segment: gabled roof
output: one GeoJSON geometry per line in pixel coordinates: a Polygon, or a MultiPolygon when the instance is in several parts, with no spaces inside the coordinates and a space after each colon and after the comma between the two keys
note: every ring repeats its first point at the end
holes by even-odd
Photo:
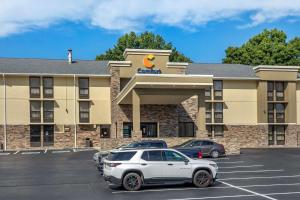
{"type": "Polygon", "coordinates": [[[62,74],[67,75],[65,74],[72,75],[72,74],[79,75],[108,75],[106,68],[108,62],[106,61],[79,60],[77,60],[70,64],[66,60],[46,59],[40,59],[6,58],[0,58],[0,73],[33,74],[62,74]]]}
{"type": "Polygon", "coordinates": [[[215,79],[216,78],[258,78],[255,73],[253,66],[248,65],[236,64],[208,64],[194,63],[190,63],[187,68],[187,74],[194,74],[213,75],[215,79]]]}

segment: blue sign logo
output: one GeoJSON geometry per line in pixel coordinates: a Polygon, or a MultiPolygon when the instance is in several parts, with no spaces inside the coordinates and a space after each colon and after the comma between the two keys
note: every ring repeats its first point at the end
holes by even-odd
{"type": "Polygon", "coordinates": [[[140,74],[161,74],[161,70],[160,69],[156,70],[152,69],[153,68],[149,69],[146,69],[138,68],[137,72],[140,74]]]}

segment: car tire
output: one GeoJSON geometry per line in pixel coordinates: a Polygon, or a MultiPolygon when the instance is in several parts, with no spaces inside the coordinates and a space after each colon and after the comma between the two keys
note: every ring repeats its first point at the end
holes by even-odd
{"type": "Polygon", "coordinates": [[[194,174],[193,179],[193,184],[197,187],[201,188],[210,186],[212,182],[212,180],[213,180],[211,175],[208,171],[204,170],[199,170],[194,174]]]}
{"type": "Polygon", "coordinates": [[[213,150],[210,155],[211,155],[212,158],[218,158],[219,156],[219,152],[217,150],[213,150]]]}
{"type": "Polygon", "coordinates": [[[142,180],[140,175],[136,173],[129,173],[125,175],[122,182],[124,188],[129,191],[136,191],[140,189],[142,184],[142,180]]]}

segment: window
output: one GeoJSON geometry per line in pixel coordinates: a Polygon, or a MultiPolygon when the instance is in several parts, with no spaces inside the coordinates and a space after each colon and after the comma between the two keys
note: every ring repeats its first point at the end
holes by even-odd
{"type": "Polygon", "coordinates": [[[89,78],[79,78],[79,98],[84,99],[88,99],[89,97],[89,78]]]}
{"type": "Polygon", "coordinates": [[[30,122],[37,123],[41,122],[41,102],[39,101],[30,101],[30,122]]]}
{"type": "Polygon", "coordinates": [[[131,138],[133,126],[132,122],[124,122],[123,125],[123,138],[131,138]]]}
{"type": "Polygon", "coordinates": [[[285,121],[285,108],[284,104],[278,103],[276,105],[276,122],[279,123],[284,123],[285,121]]]}
{"type": "Polygon", "coordinates": [[[207,88],[209,89],[205,89],[205,100],[211,100],[211,96],[212,98],[211,93],[211,88],[207,88]]]}
{"type": "Polygon", "coordinates": [[[209,138],[210,136],[212,138],[213,137],[212,132],[212,125],[206,125],[206,130],[209,138]]]}
{"type": "Polygon", "coordinates": [[[29,78],[30,82],[30,98],[40,98],[40,77],[31,77],[29,78]]]}
{"type": "Polygon", "coordinates": [[[202,144],[201,145],[205,146],[209,146],[214,145],[214,143],[210,141],[202,141],[202,144]]]}
{"type": "Polygon", "coordinates": [[[223,137],[224,133],[224,127],[221,125],[215,125],[214,128],[214,136],[217,137],[223,137]]]}
{"type": "Polygon", "coordinates": [[[205,103],[206,109],[206,123],[212,123],[212,103],[205,103]]]}
{"type": "Polygon", "coordinates": [[[109,125],[100,125],[100,138],[110,138],[110,129],[109,125]]]}
{"type": "Polygon", "coordinates": [[[185,159],[184,157],[176,152],[172,151],[164,151],[165,157],[167,162],[168,161],[173,161],[177,162],[184,161],[185,159]]]}
{"type": "Polygon", "coordinates": [[[217,123],[223,123],[223,103],[215,103],[214,106],[215,106],[214,109],[214,122],[217,123]]]}
{"type": "Polygon", "coordinates": [[[284,99],[284,82],[275,82],[276,90],[276,100],[279,101],[283,101],[284,99]]]}
{"type": "Polygon", "coordinates": [[[43,103],[43,107],[44,111],[43,114],[44,122],[54,122],[54,101],[44,101],[43,103]]]}
{"type": "Polygon", "coordinates": [[[178,136],[181,137],[194,137],[195,135],[195,133],[194,122],[180,122],[178,123],[179,125],[179,131],[178,136]]]}
{"type": "Polygon", "coordinates": [[[40,147],[41,145],[41,126],[39,125],[30,125],[30,146],[33,147],[40,147]]]}
{"type": "Polygon", "coordinates": [[[268,131],[268,141],[269,145],[284,145],[285,143],[285,126],[279,125],[270,125],[268,131]]]}
{"type": "Polygon", "coordinates": [[[53,146],[54,144],[54,126],[52,125],[44,125],[43,130],[43,146],[53,146]]]}
{"type": "Polygon", "coordinates": [[[149,122],[142,122],[141,125],[142,137],[157,137],[157,123],[149,122]]]}
{"type": "Polygon", "coordinates": [[[268,103],[268,122],[270,123],[274,123],[275,119],[274,121],[274,104],[270,103],[268,103]]]}
{"type": "Polygon", "coordinates": [[[274,101],[274,82],[272,82],[268,81],[267,84],[267,100],[270,101],[274,101]]]}
{"type": "Polygon", "coordinates": [[[148,161],[162,161],[164,160],[162,155],[162,151],[148,151],[148,161]]]}
{"type": "Polygon", "coordinates": [[[90,103],[87,101],[81,101],[83,102],[79,102],[79,122],[82,123],[89,123],[89,111],[90,103]]]}
{"type": "Polygon", "coordinates": [[[46,98],[53,98],[53,78],[51,77],[43,77],[43,97],[46,98]]]}
{"type": "Polygon", "coordinates": [[[107,158],[107,160],[114,161],[129,161],[136,153],[136,151],[130,151],[126,152],[110,152],[107,158]]]}
{"type": "Polygon", "coordinates": [[[214,99],[217,100],[222,100],[223,92],[222,93],[223,88],[223,84],[221,80],[217,80],[213,82],[214,94],[214,99]]]}

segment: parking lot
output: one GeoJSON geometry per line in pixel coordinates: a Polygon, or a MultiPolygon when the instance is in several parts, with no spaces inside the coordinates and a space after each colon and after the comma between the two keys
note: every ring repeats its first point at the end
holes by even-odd
{"type": "Polygon", "coordinates": [[[118,188],[113,189],[109,188],[97,171],[91,155],[96,151],[84,150],[70,150],[28,151],[40,153],[10,152],[0,152],[0,199],[3,200],[31,199],[29,200],[38,199],[50,200],[57,199],[73,200],[80,199],[148,199],[162,199],[166,200],[175,199],[181,200],[222,199],[239,199],[243,200],[264,199],[294,199],[300,199],[300,149],[262,149],[243,150],[241,155],[231,156],[214,160],[218,163],[220,168],[219,178],[215,185],[211,187],[202,189],[195,188],[191,185],[152,187],[147,187],[137,192],[128,192],[118,188]]]}

